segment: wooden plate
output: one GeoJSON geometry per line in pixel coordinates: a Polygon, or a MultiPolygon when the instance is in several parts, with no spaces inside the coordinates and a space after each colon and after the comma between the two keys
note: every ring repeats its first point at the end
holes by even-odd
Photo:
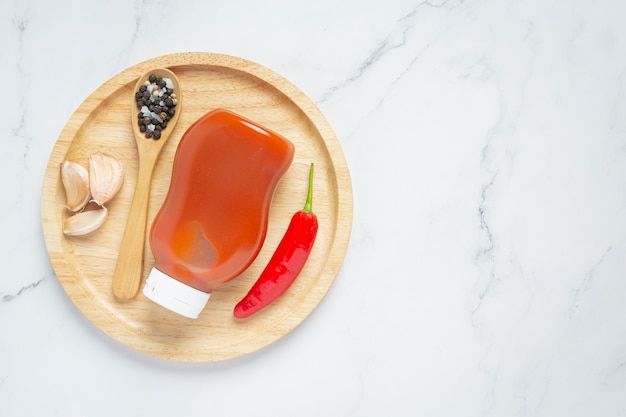
{"type": "MultiPolygon", "coordinates": [[[[183,362],[208,362],[224,360],[256,351],[279,339],[300,324],[318,305],[335,279],[346,252],[352,223],[352,192],[349,172],[339,143],[331,128],[317,107],[300,91],[283,77],[255,63],[234,57],[208,53],[179,53],[155,58],[126,69],[102,85],[85,100],[70,118],[53,148],[46,171],[42,196],[42,222],[47,249],[54,269],[67,294],[88,319],[111,337],[132,348],[156,357],[183,362]],[[255,121],[291,140],[297,148],[293,164],[281,180],[272,203],[267,236],[263,248],[253,264],[239,277],[216,290],[198,320],[188,319],[163,309],[140,294],[133,300],[121,303],[112,295],[111,280],[138,173],[136,147],[131,129],[129,98],[140,75],[149,70],[162,67],[173,70],[179,78],[184,99],[184,109],[157,163],[149,201],[148,229],[169,188],[171,166],[178,142],[189,125],[209,111],[219,107],[226,108],[255,121]],[[319,219],[320,226],[315,246],[302,273],[285,295],[267,309],[246,320],[236,320],[231,311],[257,278],[280,240],[293,213],[302,208],[306,197],[308,167],[311,161],[315,162],[314,199],[313,208],[319,219]],[[65,196],[59,173],[59,164],[66,159],[88,166],[88,156],[97,150],[108,153],[123,161],[126,173],[125,183],[119,194],[107,205],[109,217],[103,226],[90,236],[69,238],[62,234],[62,221],[68,214],[64,208],[65,196]]],[[[143,280],[155,262],[146,238],[143,280]]]]}

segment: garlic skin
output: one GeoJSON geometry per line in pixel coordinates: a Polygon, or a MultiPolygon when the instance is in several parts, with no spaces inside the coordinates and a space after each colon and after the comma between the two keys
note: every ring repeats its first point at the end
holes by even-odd
{"type": "Polygon", "coordinates": [[[84,167],[77,163],[68,161],[64,161],[60,167],[60,172],[61,180],[65,190],[66,198],[66,203],[65,207],[72,212],[77,212],[84,208],[90,198],[90,191],[89,176],[88,172],[84,167]]]}
{"type": "Polygon", "coordinates": [[[79,164],[65,160],[61,165],[61,177],[66,193],[66,207],[73,213],[63,221],[63,233],[67,236],[84,236],[98,229],[104,223],[108,216],[108,209],[103,205],[113,198],[122,187],[124,179],[124,171],[122,163],[110,155],[100,152],[95,152],[89,156],[89,171],[79,164]],[[83,210],[90,201],[96,203],[98,207],[92,210],[83,210]]]}
{"type": "Polygon", "coordinates": [[[107,217],[108,211],[103,205],[97,209],[85,211],[76,214],[66,218],[63,222],[63,233],[68,236],[81,236],[86,235],[98,229],[103,224],[107,217]]]}
{"type": "Polygon", "coordinates": [[[89,185],[92,201],[101,206],[112,199],[122,187],[124,179],[124,169],[122,163],[114,157],[101,152],[95,152],[89,156],[89,185]]]}

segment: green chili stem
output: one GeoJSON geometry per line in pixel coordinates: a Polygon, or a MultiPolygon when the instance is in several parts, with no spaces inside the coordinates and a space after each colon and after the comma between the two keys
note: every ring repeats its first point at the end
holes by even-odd
{"type": "Polygon", "coordinates": [[[310,166],[309,177],[307,198],[303,211],[308,213],[312,212],[312,195],[313,187],[312,182],[313,184],[314,163],[311,163],[310,166]]]}

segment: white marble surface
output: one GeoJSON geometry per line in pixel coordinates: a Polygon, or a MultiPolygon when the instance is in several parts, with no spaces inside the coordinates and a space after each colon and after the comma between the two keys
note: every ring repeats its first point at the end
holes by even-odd
{"type": "Polygon", "coordinates": [[[98,416],[131,415],[240,416],[246,411],[262,416],[626,416],[626,3],[619,0],[548,0],[312,1],[86,1],[4,0],[0,16],[2,109],[0,168],[4,186],[0,217],[2,276],[0,280],[0,414],[4,416],[98,416]],[[45,167],[54,142],[73,111],[97,86],[128,66],[158,55],[186,51],[219,52],[253,60],[285,76],[314,100],[337,132],[351,171],[354,191],[354,221],[350,247],[338,278],[319,308],[296,330],[270,347],[242,358],[214,364],[175,364],[138,353],[109,338],[78,312],[61,287],[47,257],[40,220],[40,197],[45,167]]]}

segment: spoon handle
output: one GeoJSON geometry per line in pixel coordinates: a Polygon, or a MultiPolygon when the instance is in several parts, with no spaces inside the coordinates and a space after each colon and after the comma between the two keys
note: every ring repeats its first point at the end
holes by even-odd
{"type": "Polygon", "coordinates": [[[147,213],[149,194],[154,161],[144,165],[140,162],[138,177],[134,195],[132,201],[126,226],[122,241],[112,282],[113,293],[118,299],[125,300],[134,298],[138,291],[142,280],[143,271],[144,247],[146,235],[147,213]]]}

